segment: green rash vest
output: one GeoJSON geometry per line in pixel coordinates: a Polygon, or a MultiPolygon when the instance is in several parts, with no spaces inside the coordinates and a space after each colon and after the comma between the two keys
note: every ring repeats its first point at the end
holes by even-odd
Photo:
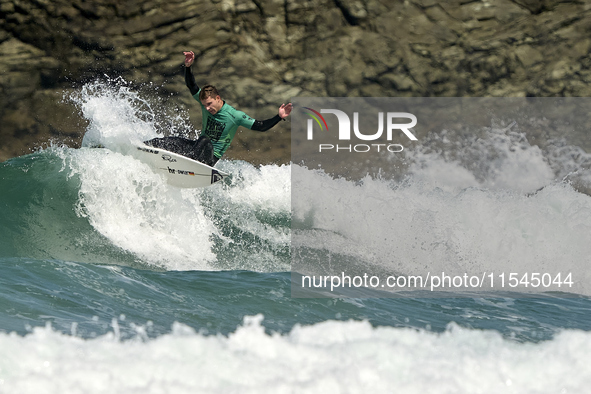
{"type": "Polygon", "coordinates": [[[202,110],[202,127],[201,134],[207,136],[211,140],[214,150],[214,154],[217,158],[221,158],[230,145],[236,133],[239,125],[251,130],[255,120],[241,111],[237,110],[225,102],[220,110],[214,115],[208,112],[199,98],[200,89],[193,97],[199,102],[202,110]]]}

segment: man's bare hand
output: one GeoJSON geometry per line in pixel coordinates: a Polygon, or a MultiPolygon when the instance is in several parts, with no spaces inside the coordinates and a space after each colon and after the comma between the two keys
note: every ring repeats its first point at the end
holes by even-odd
{"type": "Polygon", "coordinates": [[[280,108],[278,113],[281,118],[283,119],[290,115],[290,114],[292,110],[292,103],[287,103],[289,104],[282,104],[280,108]]]}
{"type": "Polygon", "coordinates": [[[193,51],[188,51],[190,52],[183,52],[183,53],[185,56],[185,63],[184,61],[185,67],[190,67],[193,63],[195,59],[195,55],[193,51]]]}

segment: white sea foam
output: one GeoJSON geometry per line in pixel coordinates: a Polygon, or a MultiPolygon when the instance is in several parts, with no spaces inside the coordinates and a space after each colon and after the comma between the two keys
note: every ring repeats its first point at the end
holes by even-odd
{"type": "Polygon", "coordinates": [[[539,147],[528,142],[525,134],[509,130],[516,125],[512,124],[507,128],[489,128],[476,132],[472,135],[458,137],[445,130],[437,134],[431,134],[425,142],[405,153],[410,163],[409,171],[414,180],[449,190],[455,188],[478,187],[494,190],[512,190],[524,193],[533,192],[553,182],[556,175],[553,170],[552,163],[557,171],[560,163],[550,161],[546,154],[539,147]]]}
{"type": "MultiPolygon", "coordinates": [[[[214,270],[218,267],[228,269],[234,265],[219,262],[214,251],[214,237],[226,243],[241,242],[223,236],[220,231],[221,219],[229,221],[236,227],[247,233],[281,247],[286,247],[290,240],[289,222],[290,202],[290,166],[267,165],[257,169],[246,163],[220,163],[220,167],[229,167],[236,177],[231,186],[217,185],[207,189],[181,189],[168,185],[160,175],[154,173],[149,167],[130,156],[106,149],[84,148],[77,150],[63,150],[58,152],[64,159],[66,171],[80,180],[77,208],[77,214],[88,219],[93,228],[119,248],[135,255],[143,262],[171,270],[214,270]],[[286,216],[286,226],[270,225],[265,217],[286,216]]],[[[280,270],[289,269],[283,264],[260,263],[242,261],[242,266],[254,270],[267,270],[272,266],[280,270]]],[[[265,261],[274,256],[266,256],[266,251],[261,251],[265,261]]],[[[242,245],[246,249],[252,249],[247,245],[242,245]]]]}
{"type": "Polygon", "coordinates": [[[143,99],[139,94],[132,89],[122,80],[107,82],[95,82],[84,85],[79,92],[71,97],[89,123],[83,139],[83,146],[104,146],[110,149],[116,149],[129,144],[131,142],[137,142],[156,137],[157,133],[155,129],[156,117],[148,100],[143,99]]]}
{"type": "Polygon", "coordinates": [[[270,213],[284,213],[290,211],[291,203],[291,167],[288,165],[264,165],[257,168],[245,162],[228,162],[222,161],[219,166],[231,173],[235,179],[235,187],[233,187],[228,195],[228,203],[234,204],[242,206],[246,209],[264,210],[270,213]]]}
{"type": "Polygon", "coordinates": [[[210,235],[216,231],[210,219],[206,218],[198,199],[193,196],[182,196],[178,189],[168,186],[160,176],[151,171],[150,167],[130,157],[104,149],[83,149],[64,152],[68,162],[70,172],[80,178],[79,196],[77,215],[86,217],[94,228],[118,247],[135,254],[142,260],[167,269],[183,270],[198,269],[211,269],[209,263],[215,260],[215,256],[211,251],[210,235]]]}
{"type": "Polygon", "coordinates": [[[373,327],[368,322],[356,321],[343,322],[327,321],[309,326],[296,326],[287,334],[267,334],[261,324],[262,316],[245,317],[245,323],[227,336],[209,336],[194,332],[190,327],[175,323],[172,332],[153,339],[147,339],[140,334],[136,340],[120,341],[115,322],[113,333],[94,339],[82,339],[57,332],[49,327],[37,328],[25,337],[0,333],[0,391],[8,393],[97,393],[114,392],[137,393],[360,393],[364,392],[383,393],[399,392],[410,393],[582,393],[587,391],[591,373],[588,355],[591,350],[591,333],[570,330],[558,333],[554,339],[538,343],[519,343],[502,338],[498,332],[466,329],[452,324],[441,334],[407,328],[373,327]]]}

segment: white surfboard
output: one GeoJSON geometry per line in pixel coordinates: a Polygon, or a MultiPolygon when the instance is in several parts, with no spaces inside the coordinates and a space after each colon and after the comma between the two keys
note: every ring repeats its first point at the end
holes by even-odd
{"type": "Polygon", "coordinates": [[[171,185],[182,188],[194,188],[211,186],[229,176],[229,174],[200,162],[191,159],[176,153],[142,144],[133,147],[132,155],[141,161],[147,164],[156,172],[164,176],[167,182],[171,185]]]}

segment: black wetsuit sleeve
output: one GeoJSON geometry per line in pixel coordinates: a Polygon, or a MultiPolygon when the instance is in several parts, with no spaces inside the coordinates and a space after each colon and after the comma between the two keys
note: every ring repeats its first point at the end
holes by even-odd
{"type": "Polygon", "coordinates": [[[195,79],[190,67],[184,67],[185,71],[185,82],[191,93],[193,95],[197,94],[199,91],[199,87],[196,83],[195,79]]]}
{"type": "Polygon", "coordinates": [[[255,120],[251,129],[251,130],[264,132],[268,130],[274,126],[282,120],[282,119],[279,115],[275,115],[274,117],[263,121],[255,120]]]}

